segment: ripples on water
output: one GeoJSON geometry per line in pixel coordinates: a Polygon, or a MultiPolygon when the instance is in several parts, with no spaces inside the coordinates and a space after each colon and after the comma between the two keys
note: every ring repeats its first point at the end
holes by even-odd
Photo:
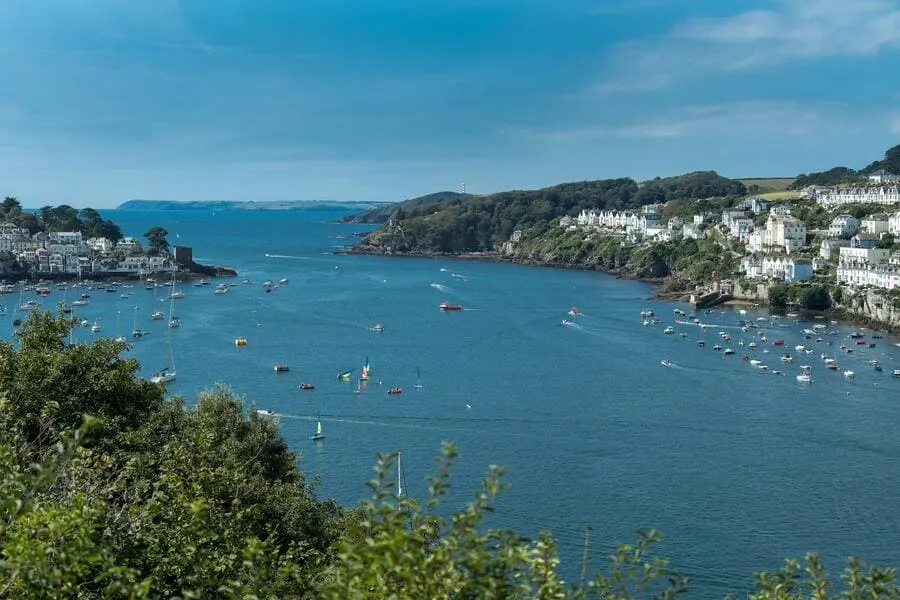
{"type": "MultiPolygon", "coordinates": [[[[161,223],[208,261],[235,266],[241,272],[229,294],[214,297],[211,288],[185,287],[187,298],[175,302],[183,327],[171,333],[178,376],[170,391],[188,396],[221,380],[257,407],[275,411],[286,440],[301,453],[301,467],[320,480],[320,493],[351,504],[364,495],[376,451],[403,450],[409,493],[423,497],[442,440],[453,440],[461,450],[448,507],[466,502],[491,463],[507,466],[509,487],[489,521],[530,536],[545,528],[556,534],[566,578],[577,579],[585,524],[593,526],[590,567],[601,568],[616,541],[633,541],[636,528],[658,528],[666,535],[660,551],[694,580],[692,597],[718,597],[751,584],[753,571],[778,568],[783,558],[821,549],[834,573],[850,553],[881,564],[900,564],[900,521],[894,508],[899,492],[900,381],[888,377],[900,354],[886,339],[837,360],[857,373],[852,383],[823,368],[818,344],[802,338],[801,327],[766,325],[770,341],[782,336],[787,345],[760,356],[784,377],[758,371],[742,360],[737,340],[756,336],[737,329],[738,313],[730,309],[699,315],[711,324],[708,330],[674,325],[688,337],[663,335],[663,326],[674,324],[672,303],[648,301],[649,287],[590,273],[465,262],[330,255],[333,236],[362,228],[329,223],[331,215],[286,213],[151,214],[111,213],[129,236],[161,223]],[[339,382],[335,373],[352,367],[355,376],[368,356],[373,378],[359,395],[354,381],[339,382]],[[783,366],[777,358],[802,341],[815,349],[815,355],[783,366]],[[731,333],[737,356],[726,357],[713,350],[721,329],[731,333]],[[815,384],[804,387],[793,381],[801,363],[812,364],[815,384]],[[658,327],[643,327],[638,313],[649,306],[664,320],[658,327]],[[321,445],[308,441],[318,414],[328,438],[321,445]],[[436,307],[447,295],[468,310],[442,314],[436,307]],[[284,277],[291,282],[266,295],[258,283],[284,277]],[[876,374],[864,361],[875,355],[886,371],[876,374]],[[274,363],[289,363],[291,372],[274,374],[274,363]],[[299,392],[300,381],[315,382],[316,391],[299,392]],[[401,396],[387,396],[387,387],[403,386],[401,396]],[[247,336],[248,346],[235,348],[236,336],[247,336]],[[573,305],[583,312],[578,318],[566,314],[573,305]],[[376,322],[386,327],[380,335],[371,330],[376,322]],[[660,359],[672,360],[674,368],[661,367],[660,359]],[[423,389],[413,389],[420,372],[423,389]]],[[[144,316],[163,303],[138,286],[130,299],[99,292],[80,315],[104,325],[101,335],[115,335],[116,310],[122,310],[122,328],[129,328],[134,304],[144,316]]],[[[146,376],[164,361],[165,323],[141,322],[154,334],[133,344],[146,376]]],[[[822,336],[840,346],[851,330],[838,326],[839,336],[822,336]]],[[[78,328],[78,339],[91,339],[90,330],[78,328]]]]}

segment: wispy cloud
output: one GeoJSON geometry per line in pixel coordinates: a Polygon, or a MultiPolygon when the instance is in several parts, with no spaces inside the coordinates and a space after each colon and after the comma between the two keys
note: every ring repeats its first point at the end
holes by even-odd
{"type": "Polygon", "coordinates": [[[572,142],[609,138],[685,138],[689,137],[744,138],[764,136],[790,136],[805,135],[821,130],[826,125],[836,134],[853,125],[852,119],[845,117],[841,105],[829,104],[807,105],[789,102],[751,101],[711,105],[697,105],[671,111],[662,117],[645,121],[622,124],[601,124],[576,128],[539,131],[532,130],[518,131],[518,135],[541,141],[572,142]]]}
{"type": "Polygon", "coordinates": [[[634,41],[619,45],[613,51],[609,77],[594,87],[597,92],[639,91],[662,88],[680,79],[727,72],[747,71],[804,60],[840,57],[862,57],[900,49],[900,2],[896,0],[769,0],[767,9],[756,9],[721,18],[696,18],[677,24],[660,38],[634,41]]]}

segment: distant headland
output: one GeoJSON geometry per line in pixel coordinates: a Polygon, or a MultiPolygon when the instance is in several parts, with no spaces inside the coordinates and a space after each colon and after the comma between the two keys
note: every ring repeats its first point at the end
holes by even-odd
{"type": "Polygon", "coordinates": [[[143,211],[193,210],[204,211],[216,210],[227,211],[296,211],[303,210],[366,211],[378,208],[390,203],[384,202],[347,202],[308,200],[260,202],[252,201],[214,200],[206,201],[184,201],[133,199],[116,206],[116,210],[143,211]]]}

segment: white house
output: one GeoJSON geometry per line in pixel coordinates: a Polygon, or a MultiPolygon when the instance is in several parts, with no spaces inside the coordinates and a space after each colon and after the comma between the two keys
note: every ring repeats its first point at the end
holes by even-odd
{"type": "Polygon", "coordinates": [[[103,253],[109,252],[114,249],[114,245],[111,240],[103,237],[95,237],[87,239],[87,244],[93,251],[103,253]]]}
{"type": "Polygon", "coordinates": [[[900,181],[900,177],[888,172],[883,169],[881,169],[868,175],[868,181],[872,183],[879,184],[893,183],[899,181],[900,181]]]}
{"type": "Polygon", "coordinates": [[[847,246],[839,248],[839,263],[848,263],[868,265],[884,262],[888,260],[890,253],[889,249],[869,248],[847,246]]]}
{"type": "Polygon", "coordinates": [[[139,241],[132,237],[126,237],[118,242],[117,247],[119,249],[121,249],[128,253],[133,252],[140,252],[142,248],[139,241]]]}
{"type": "Polygon", "coordinates": [[[897,212],[890,215],[888,219],[888,232],[896,236],[900,236],[900,212],[897,212]]]}
{"type": "Polygon", "coordinates": [[[734,231],[734,226],[733,221],[736,219],[747,218],[746,211],[737,209],[726,209],[722,211],[721,225],[734,231]]]}
{"type": "Polygon", "coordinates": [[[770,243],[773,249],[780,249],[786,253],[790,253],[806,245],[806,228],[803,222],[793,217],[774,214],[770,214],[767,224],[770,243]]]}
{"type": "Polygon", "coordinates": [[[861,222],[861,229],[867,233],[872,235],[879,236],[884,233],[887,233],[889,229],[888,215],[884,213],[876,213],[863,218],[861,222]]]}
{"type": "Polygon", "coordinates": [[[752,232],[754,227],[752,219],[745,217],[741,217],[739,218],[732,218],[730,229],[730,237],[743,242],[747,240],[748,235],[752,232]]]}
{"type": "Polygon", "coordinates": [[[683,238],[696,239],[703,237],[703,233],[700,229],[699,225],[695,224],[683,224],[682,235],[683,238]]]}
{"type": "Polygon", "coordinates": [[[864,186],[832,188],[825,192],[817,194],[816,201],[823,207],[830,207],[851,204],[871,204],[894,205],[900,203],[900,189],[896,186],[880,186],[864,186]]]}
{"type": "Polygon", "coordinates": [[[847,247],[851,244],[849,240],[830,239],[825,239],[821,241],[820,250],[820,255],[823,259],[828,260],[842,247],[847,247]]]}
{"type": "Polygon", "coordinates": [[[829,227],[828,234],[833,237],[851,236],[859,230],[860,225],[860,221],[851,215],[849,214],[841,214],[834,218],[829,227]]]}
{"type": "Polygon", "coordinates": [[[752,255],[745,257],[742,261],[742,267],[747,278],[770,277],[779,280],[791,282],[805,280],[812,276],[813,272],[812,260],[807,258],[798,258],[783,256],[765,256],[761,258],[752,255]]]}
{"type": "Polygon", "coordinates": [[[855,263],[838,264],[836,276],[837,282],[855,286],[870,286],[883,289],[891,289],[900,288],[900,267],[888,265],[867,265],[855,263]]]}
{"type": "Polygon", "coordinates": [[[770,215],[783,216],[789,216],[792,214],[792,210],[790,206],[784,205],[775,205],[770,210],[770,215]]]}

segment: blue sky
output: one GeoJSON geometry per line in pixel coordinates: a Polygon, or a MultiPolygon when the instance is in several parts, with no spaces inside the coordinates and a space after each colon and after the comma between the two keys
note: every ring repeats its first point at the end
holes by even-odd
{"type": "Polygon", "coordinates": [[[565,181],[626,176],[642,179],[710,168],[732,177],[791,175],[838,165],[862,167],[900,140],[900,0],[546,0],[34,0],[0,1],[0,194],[15,194],[27,206],[57,203],[108,208],[130,198],[278,200],[297,199],[396,200],[460,186],[477,193],[545,186],[565,181]]]}

